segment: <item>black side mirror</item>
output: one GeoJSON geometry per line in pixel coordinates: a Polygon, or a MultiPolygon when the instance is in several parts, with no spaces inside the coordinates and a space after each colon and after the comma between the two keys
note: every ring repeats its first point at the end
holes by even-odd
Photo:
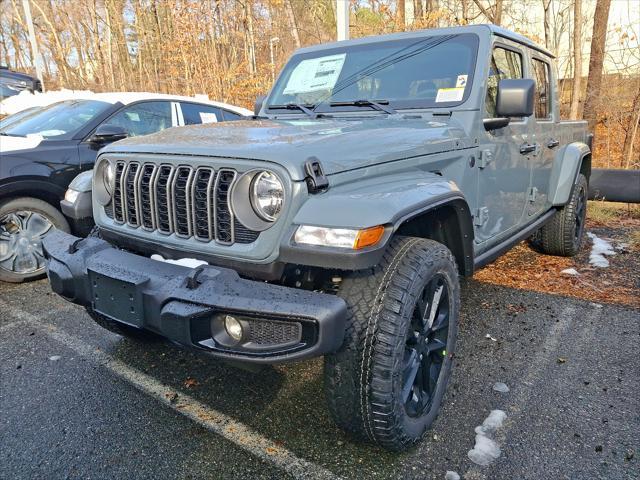
{"type": "Polygon", "coordinates": [[[498,85],[496,107],[497,116],[502,117],[528,117],[532,115],[534,111],[534,102],[535,82],[531,79],[504,79],[499,81],[498,85]]]}
{"type": "Polygon", "coordinates": [[[94,133],[89,139],[91,143],[103,145],[109,143],[126,138],[128,134],[124,127],[117,125],[103,124],[98,127],[94,133]]]}
{"type": "Polygon", "coordinates": [[[258,116],[262,108],[265,98],[266,100],[266,95],[261,95],[256,98],[256,100],[254,104],[254,115],[258,116]]]}

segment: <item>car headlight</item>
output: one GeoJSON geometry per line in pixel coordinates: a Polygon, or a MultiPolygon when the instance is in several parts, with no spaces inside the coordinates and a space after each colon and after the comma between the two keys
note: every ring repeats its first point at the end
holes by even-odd
{"type": "Polygon", "coordinates": [[[274,222],[278,217],[282,209],[284,198],[284,188],[279,178],[274,174],[268,171],[262,171],[253,178],[250,191],[250,198],[251,204],[256,214],[262,219],[268,222],[274,222]]]}
{"type": "Polygon", "coordinates": [[[107,160],[103,160],[98,165],[94,172],[93,191],[94,197],[101,205],[108,205],[111,200],[115,186],[115,164],[107,160]]]}
{"type": "Polygon", "coordinates": [[[368,228],[362,229],[331,228],[307,225],[300,225],[297,229],[294,236],[294,243],[302,245],[317,246],[349,249],[358,250],[377,245],[383,239],[385,232],[384,224],[368,228]]]}

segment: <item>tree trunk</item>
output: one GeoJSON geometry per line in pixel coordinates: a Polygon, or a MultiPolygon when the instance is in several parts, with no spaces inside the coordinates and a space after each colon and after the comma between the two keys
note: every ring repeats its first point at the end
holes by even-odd
{"type": "Polygon", "coordinates": [[[544,15],[543,21],[544,25],[545,44],[546,50],[552,51],[551,44],[550,21],[550,12],[551,0],[542,0],[544,15]]]}
{"type": "Polygon", "coordinates": [[[406,20],[405,15],[406,9],[405,0],[397,0],[397,12],[398,23],[400,26],[402,30],[404,30],[406,26],[406,20]]]}
{"type": "Polygon", "coordinates": [[[580,112],[581,87],[582,67],[582,42],[581,38],[582,14],[582,0],[574,0],[574,26],[573,30],[574,66],[571,103],[570,108],[570,119],[578,119],[580,112]]]}
{"type": "Polygon", "coordinates": [[[634,158],[634,144],[640,123],[640,84],[636,93],[630,115],[629,124],[627,128],[623,148],[623,154],[622,158],[623,166],[628,169],[632,167],[632,166],[636,168],[640,167],[640,153],[636,153],[634,158]]]}
{"type": "Polygon", "coordinates": [[[598,0],[596,5],[591,45],[589,68],[583,117],[589,121],[589,128],[593,131],[597,123],[597,106],[602,80],[603,61],[604,59],[609,13],[611,0],[598,0]]]}
{"type": "Polygon", "coordinates": [[[294,40],[296,48],[301,48],[301,43],[299,34],[292,5],[290,0],[285,0],[285,8],[288,18],[290,24],[291,34],[294,40]]]}

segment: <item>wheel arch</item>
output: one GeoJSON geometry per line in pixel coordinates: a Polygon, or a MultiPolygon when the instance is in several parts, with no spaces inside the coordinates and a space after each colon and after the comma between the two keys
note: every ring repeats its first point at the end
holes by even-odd
{"type": "Polygon", "coordinates": [[[472,218],[469,207],[465,199],[461,197],[457,197],[426,206],[424,209],[419,210],[400,219],[396,223],[394,235],[410,236],[434,240],[444,245],[451,250],[457,263],[460,274],[464,276],[472,276],[474,268],[474,261],[473,246],[474,234],[472,218]]]}
{"type": "Polygon", "coordinates": [[[46,181],[31,179],[30,180],[10,181],[0,185],[0,203],[14,198],[25,197],[35,198],[46,202],[56,209],[60,211],[60,200],[64,197],[65,189],[46,181]]]}
{"type": "Polygon", "coordinates": [[[591,173],[591,150],[587,144],[582,142],[574,142],[565,146],[557,152],[551,174],[549,193],[551,191],[551,202],[553,206],[564,206],[569,200],[573,186],[577,178],[580,173],[584,174],[588,183],[591,173]]]}

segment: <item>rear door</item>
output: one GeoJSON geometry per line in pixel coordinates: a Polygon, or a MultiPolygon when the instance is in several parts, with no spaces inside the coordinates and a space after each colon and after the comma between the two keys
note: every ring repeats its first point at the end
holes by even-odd
{"type": "MultiPolygon", "coordinates": [[[[491,239],[487,246],[498,241],[510,231],[521,225],[527,199],[530,182],[530,166],[528,154],[520,154],[520,147],[530,142],[531,118],[512,118],[508,126],[487,132],[480,138],[480,152],[478,180],[478,208],[474,214],[475,234],[476,242],[481,244],[491,239]]],[[[488,74],[484,118],[495,118],[498,82],[503,79],[523,78],[525,73],[525,58],[523,49],[517,44],[500,40],[494,44],[488,74]]]]}
{"type": "Polygon", "coordinates": [[[191,125],[207,123],[214,123],[224,121],[222,110],[214,106],[188,102],[180,102],[182,117],[185,125],[191,125]]]}
{"type": "Polygon", "coordinates": [[[527,216],[531,217],[549,208],[549,186],[552,167],[555,154],[560,144],[560,139],[557,134],[559,119],[554,114],[552,92],[551,64],[542,55],[534,54],[531,59],[531,76],[536,84],[536,88],[534,100],[534,126],[533,143],[539,145],[538,154],[531,158],[532,177],[532,183],[528,198],[527,216]]]}

